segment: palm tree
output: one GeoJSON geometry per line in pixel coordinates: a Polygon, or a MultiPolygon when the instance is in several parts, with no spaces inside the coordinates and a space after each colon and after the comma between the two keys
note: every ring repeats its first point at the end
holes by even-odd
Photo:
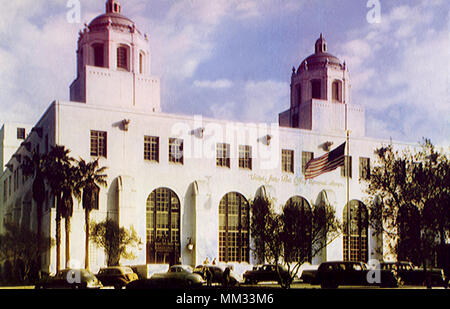
{"type": "Polygon", "coordinates": [[[79,173],[77,167],[71,165],[69,166],[65,165],[62,172],[65,176],[62,185],[62,208],[61,215],[65,220],[65,233],[66,237],[65,250],[65,256],[66,268],[69,267],[70,255],[70,243],[71,223],[71,219],[73,215],[73,195],[79,200],[81,196],[81,192],[78,188],[77,184],[80,180],[79,173]]]}
{"type": "Polygon", "coordinates": [[[90,227],[90,212],[94,209],[98,209],[99,203],[99,196],[100,186],[106,187],[107,183],[106,179],[108,175],[104,174],[107,167],[99,167],[99,161],[98,158],[96,160],[88,163],[87,164],[83,158],[78,161],[78,171],[80,174],[80,180],[77,184],[77,191],[82,190],[82,206],[85,212],[85,268],[89,270],[89,249],[90,227]]]}
{"type": "Polygon", "coordinates": [[[70,256],[69,246],[70,242],[69,238],[70,228],[70,218],[73,212],[73,203],[71,185],[73,188],[73,177],[74,171],[71,166],[74,159],[68,156],[70,151],[63,146],[55,145],[48,154],[46,162],[46,176],[52,193],[55,197],[56,201],[56,230],[55,234],[56,242],[56,268],[58,272],[60,269],[60,261],[61,255],[60,251],[61,239],[61,220],[63,216],[66,220],[66,265],[69,260],[70,256]]]}
{"type": "Polygon", "coordinates": [[[42,213],[43,204],[46,196],[45,181],[45,164],[46,156],[42,155],[38,152],[33,152],[31,157],[25,156],[22,165],[22,174],[28,176],[33,175],[34,177],[32,185],[32,196],[36,203],[37,237],[37,262],[40,270],[41,264],[41,255],[42,213]]]}

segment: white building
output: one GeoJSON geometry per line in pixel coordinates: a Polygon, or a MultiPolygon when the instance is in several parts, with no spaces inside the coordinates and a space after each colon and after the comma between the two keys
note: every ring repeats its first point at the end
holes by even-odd
{"type": "MultiPolygon", "coordinates": [[[[8,220],[36,228],[36,207],[31,195],[31,179],[22,178],[20,168],[21,158],[34,149],[45,154],[53,145],[62,145],[71,150],[71,156],[89,161],[100,157],[100,166],[107,166],[108,186],[100,190],[100,208],[91,212],[91,219],[98,222],[108,218],[115,218],[121,226],[134,227],[144,245],[136,251],[137,259],[121,263],[135,265],[179,262],[194,265],[200,264],[206,259],[235,264],[236,269],[256,262],[249,248],[251,241],[248,228],[249,214],[248,201],[261,194],[273,198],[279,210],[292,198],[308,208],[319,207],[323,202],[332,203],[342,221],[346,222],[347,180],[343,167],[308,181],[304,180],[304,167],[309,160],[319,156],[346,141],[346,129],[350,130],[350,174],[349,191],[353,214],[367,218],[364,188],[367,169],[374,161],[374,149],[391,142],[365,137],[365,112],[362,106],[350,103],[351,86],[348,67],[327,51],[327,43],[322,36],[317,40],[314,53],[303,61],[292,73],[290,109],[279,115],[279,123],[271,124],[236,123],[198,116],[161,113],[159,79],[151,75],[148,37],[139,31],[133,21],[122,15],[118,0],[107,0],[106,13],[95,18],[79,35],[77,55],[78,75],[70,87],[70,102],[54,101],[50,105],[25,139],[18,144],[15,153],[3,157],[8,166],[0,176],[0,227],[8,220]]],[[[366,222],[351,238],[351,259],[383,258],[383,241],[373,237],[366,222]]],[[[71,258],[84,264],[84,211],[76,199],[71,234],[66,236],[62,228],[61,264],[64,268],[65,237],[70,237],[71,258]]],[[[344,234],[311,260],[313,264],[328,260],[348,259],[348,238],[344,234]]],[[[49,193],[44,205],[43,232],[55,238],[55,202],[49,193]]],[[[91,243],[90,268],[94,270],[106,264],[103,251],[91,243]]],[[[56,248],[43,255],[43,268],[51,272],[55,271],[56,248]]],[[[5,144],[17,137],[2,132],[5,144]]],[[[400,148],[410,145],[396,144],[400,148]]]]}

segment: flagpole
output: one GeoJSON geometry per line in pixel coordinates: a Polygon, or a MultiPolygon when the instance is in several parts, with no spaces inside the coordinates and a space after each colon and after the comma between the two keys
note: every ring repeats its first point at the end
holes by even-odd
{"type": "Polygon", "coordinates": [[[349,196],[349,179],[350,163],[349,156],[350,158],[349,151],[349,130],[346,131],[347,139],[347,157],[345,158],[346,162],[346,167],[345,165],[346,171],[347,192],[347,220],[348,240],[348,261],[352,260],[351,259],[351,233],[350,229],[351,225],[350,219],[351,220],[350,214],[351,210],[350,211],[349,196]]]}
{"type": "Polygon", "coordinates": [[[349,180],[350,162],[349,158],[350,156],[349,149],[350,151],[349,144],[349,131],[350,133],[348,126],[348,106],[349,105],[345,104],[345,123],[346,139],[346,143],[347,155],[344,160],[344,168],[346,172],[346,196],[347,204],[346,202],[347,208],[347,238],[348,236],[347,243],[348,248],[347,253],[347,258],[349,262],[351,259],[351,233],[350,229],[351,225],[350,220],[351,220],[350,216],[349,193],[349,180]]]}

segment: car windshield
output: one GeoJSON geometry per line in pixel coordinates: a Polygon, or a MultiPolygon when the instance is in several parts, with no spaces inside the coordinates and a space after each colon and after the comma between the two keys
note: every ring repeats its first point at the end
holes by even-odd
{"type": "Polygon", "coordinates": [[[173,272],[171,273],[178,272],[186,272],[193,273],[193,268],[187,265],[175,265],[177,266],[172,266],[169,270],[169,272],[173,272]]]}
{"type": "Polygon", "coordinates": [[[128,267],[123,267],[125,268],[122,268],[123,273],[126,274],[131,274],[135,272],[130,268],[128,267]]]}

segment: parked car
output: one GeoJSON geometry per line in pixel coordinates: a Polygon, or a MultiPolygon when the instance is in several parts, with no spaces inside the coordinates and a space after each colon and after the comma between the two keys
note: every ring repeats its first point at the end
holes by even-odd
{"type": "Polygon", "coordinates": [[[418,285],[439,286],[448,287],[448,279],[446,279],[443,269],[437,268],[427,268],[426,271],[422,268],[416,267],[411,262],[401,261],[396,262],[384,262],[380,263],[380,268],[384,270],[390,270],[395,272],[401,280],[404,285],[418,285]]]}
{"type": "Polygon", "coordinates": [[[265,265],[255,266],[252,270],[246,271],[243,275],[244,282],[248,284],[256,284],[260,282],[275,281],[280,284],[282,279],[285,282],[291,280],[289,273],[284,267],[280,265],[264,264],[265,265]],[[278,270],[277,269],[278,266],[278,270]]]}
{"type": "Polygon", "coordinates": [[[161,288],[192,288],[199,287],[203,285],[205,281],[199,274],[193,273],[192,267],[185,265],[172,265],[167,272],[154,274],[148,279],[142,279],[134,281],[127,285],[127,289],[161,288]]]}
{"type": "Polygon", "coordinates": [[[103,287],[103,286],[96,276],[87,270],[85,269],[65,269],[58,272],[55,276],[51,276],[43,279],[38,282],[35,286],[36,289],[66,289],[70,288],[79,289],[99,289],[103,287]]]}
{"type": "Polygon", "coordinates": [[[371,285],[378,285],[381,287],[398,287],[398,279],[392,271],[388,270],[380,270],[380,282],[370,283],[367,277],[369,270],[366,264],[362,262],[335,261],[333,262],[325,262],[320,264],[316,275],[317,283],[321,285],[322,288],[336,288],[341,285],[364,285],[362,286],[371,285]]]}
{"type": "Polygon", "coordinates": [[[317,269],[306,269],[302,271],[300,278],[304,284],[305,283],[306,283],[314,285],[314,284],[318,284],[317,277],[317,269]]]}
{"type": "MultiPolygon", "coordinates": [[[[207,270],[208,268],[211,273],[211,282],[214,283],[223,284],[224,276],[224,270],[222,267],[214,265],[199,265],[194,268],[193,272],[202,276],[203,279],[206,283],[207,279],[205,271],[205,267],[207,270]]],[[[238,280],[235,275],[231,272],[230,271],[230,275],[228,284],[231,286],[235,286],[239,284],[238,280]]]]}
{"type": "Polygon", "coordinates": [[[133,281],[138,279],[138,275],[129,267],[120,266],[111,267],[101,268],[97,275],[97,277],[101,282],[103,286],[112,286],[117,289],[121,289],[129,283],[133,281]]]}

